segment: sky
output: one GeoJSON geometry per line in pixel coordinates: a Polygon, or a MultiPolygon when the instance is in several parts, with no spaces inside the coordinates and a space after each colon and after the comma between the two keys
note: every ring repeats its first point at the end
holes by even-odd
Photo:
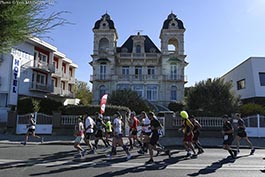
{"type": "Polygon", "coordinates": [[[93,52],[93,33],[92,29],[96,21],[100,19],[103,14],[108,13],[113,21],[118,34],[117,46],[121,46],[130,35],[135,35],[140,29],[142,35],[148,35],[158,48],[160,48],[160,41],[159,37],[162,26],[168,15],[172,12],[183,22],[186,30],[184,34],[184,51],[188,65],[185,70],[188,82],[184,87],[190,87],[203,80],[220,77],[251,56],[258,56],[265,57],[265,0],[135,0],[131,1],[123,0],[50,0],[52,6],[45,12],[48,14],[52,12],[65,11],[69,11],[62,16],[73,24],[57,27],[48,34],[49,38],[44,38],[45,41],[57,47],[57,49],[79,66],[76,72],[76,79],[86,82],[92,87],[89,81],[92,74],[92,68],[89,64],[92,59],[91,55],[93,52]]]}

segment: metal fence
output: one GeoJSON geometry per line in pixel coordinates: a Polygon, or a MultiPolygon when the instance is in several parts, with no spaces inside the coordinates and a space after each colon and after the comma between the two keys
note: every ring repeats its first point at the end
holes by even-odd
{"type": "Polygon", "coordinates": [[[249,137],[265,137],[265,116],[257,114],[257,115],[250,116],[243,118],[246,126],[246,130],[249,137]]]}
{"type": "Polygon", "coordinates": [[[61,118],[61,124],[64,125],[76,125],[78,122],[78,117],[81,115],[62,115],[61,118]]]}
{"type": "MultiPolygon", "coordinates": [[[[34,113],[34,117],[36,124],[36,133],[39,134],[52,134],[52,126],[53,128],[52,121],[52,117],[54,116],[44,114],[42,113],[34,113]]],[[[23,115],[19,115],[17,116],[17,120],[16,133],[19,134],[23,134],[27,132],[28,128],[27,128],[29,124],[29,119],[31,116],[31,114],[27,114],[23,115]]]]}
{"type": "MultiPolygon", "coordinates": [[[[252,115],[254,116],[243,117],[246,126],[246,130],[250,138],[251,137],[265,137],[265,116],[261,115],[252,115]]],[[[35,117],[37,125],[36,126],[36,133],[51,134],[52,132],[52,120],[53,116],[40,113],[35,113],[35,117]]],[[[204,128],[221,128],[223,125],[223,121],[221,117],[196,117],[196,118],[202,126],[204,128]]],[[[24,115],[18,115],[17,120],[17,134],[25,133],[27,130],[26,126],[27,126],[30,115],[31,114],[28,114],[24,115]]],[[[61,120],[60,122],[62,126],[72,126],[77,124],[78,122],[78,117],[81,115],[61,115],[61,120]]],[[[180,117],[172,117],[173,119],[173,126],[176,127],[180,127],[182,124],[183,119],[180,117]]],[[[158,117],[158,119],[161,123],[163,125],[163,129],[162,131],[164,137],[166,134],[167,128],[165,125],[165,117],[158,117]]],[[[125,127],[127,131],[126,132],[125,134],[128,134],[128,127],[125,127]]],[[[230,121],[234,123],[235,123],[234,119],[230,121]]],[[[139,130],[141,129],[140,125],[139,127],[138,126],[139,130]]]]}

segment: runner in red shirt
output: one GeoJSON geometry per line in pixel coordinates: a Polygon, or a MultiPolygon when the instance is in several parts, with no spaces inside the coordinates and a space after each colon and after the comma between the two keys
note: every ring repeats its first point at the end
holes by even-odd
{"type": "Polygon", "coordinates": [[[137,135],[138,131],[137,128],[139,125],[139,121],[136,116],[136,113],[134,112],[133,111],[130,115],[130,117],[128,121],[129,126],[130,128],[129,135],[128,139],[129,137],[130,146],[130,150],[134,149],[133,148],[133,145],[136,140],[141,147],[142,145],[142,144],[140,140],[138,139],[137,135]]]}

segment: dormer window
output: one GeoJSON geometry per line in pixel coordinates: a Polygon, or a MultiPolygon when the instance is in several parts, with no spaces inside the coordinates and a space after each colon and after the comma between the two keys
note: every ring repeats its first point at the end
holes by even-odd
{"type": "Polygon", "coordinates": [[[109,26],[107,21],[102,21],[100,25],[100,28],[103,29],[109,29],[109,26]]]}
{"type": "Polygon", "coordinates": [[[122,53],[128,53],[128,49],[125,47],[124,46],[121,50],[122,53]]]}
{"type": "Polygon", "coordinates": [[[154,48],[150,48],[150,53],[155,53],[156,51],[156,49],[154,48]]]}
{"type": "Polygon", "coordinates": [[[177,21],[173,20],[170,22],[169,28],[173,29],[177,29],[176,28],[178,29],[178,25],[176,24],[178,24],[177,21]]]}
{"type": "Polygon", "coordinates": [[[141,53],[141,45],[136,45],[136,53],[141,53]]]}

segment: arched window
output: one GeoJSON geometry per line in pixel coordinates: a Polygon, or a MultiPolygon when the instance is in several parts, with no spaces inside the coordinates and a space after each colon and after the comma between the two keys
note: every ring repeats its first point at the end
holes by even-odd
{"type": "Polygon", "coordinates": [[[169,38],[168,45],[168,52],[171,53],[178,53],[178,40],[174,38],[170,39],[169,38]]]}
{"type": "Polygon", "coordinates": [[[100,38],[99,45],[99,51],[106,51],[109,47],[109,40],[106,38],[102,38],[101,40],[100,38]]]}
{"type": "Polygon", "coordinates": [[[170,97],[171,101],[176,101],[177,99],[177,87],[175,86],[171,86],[171,99],[170,97]]]}

